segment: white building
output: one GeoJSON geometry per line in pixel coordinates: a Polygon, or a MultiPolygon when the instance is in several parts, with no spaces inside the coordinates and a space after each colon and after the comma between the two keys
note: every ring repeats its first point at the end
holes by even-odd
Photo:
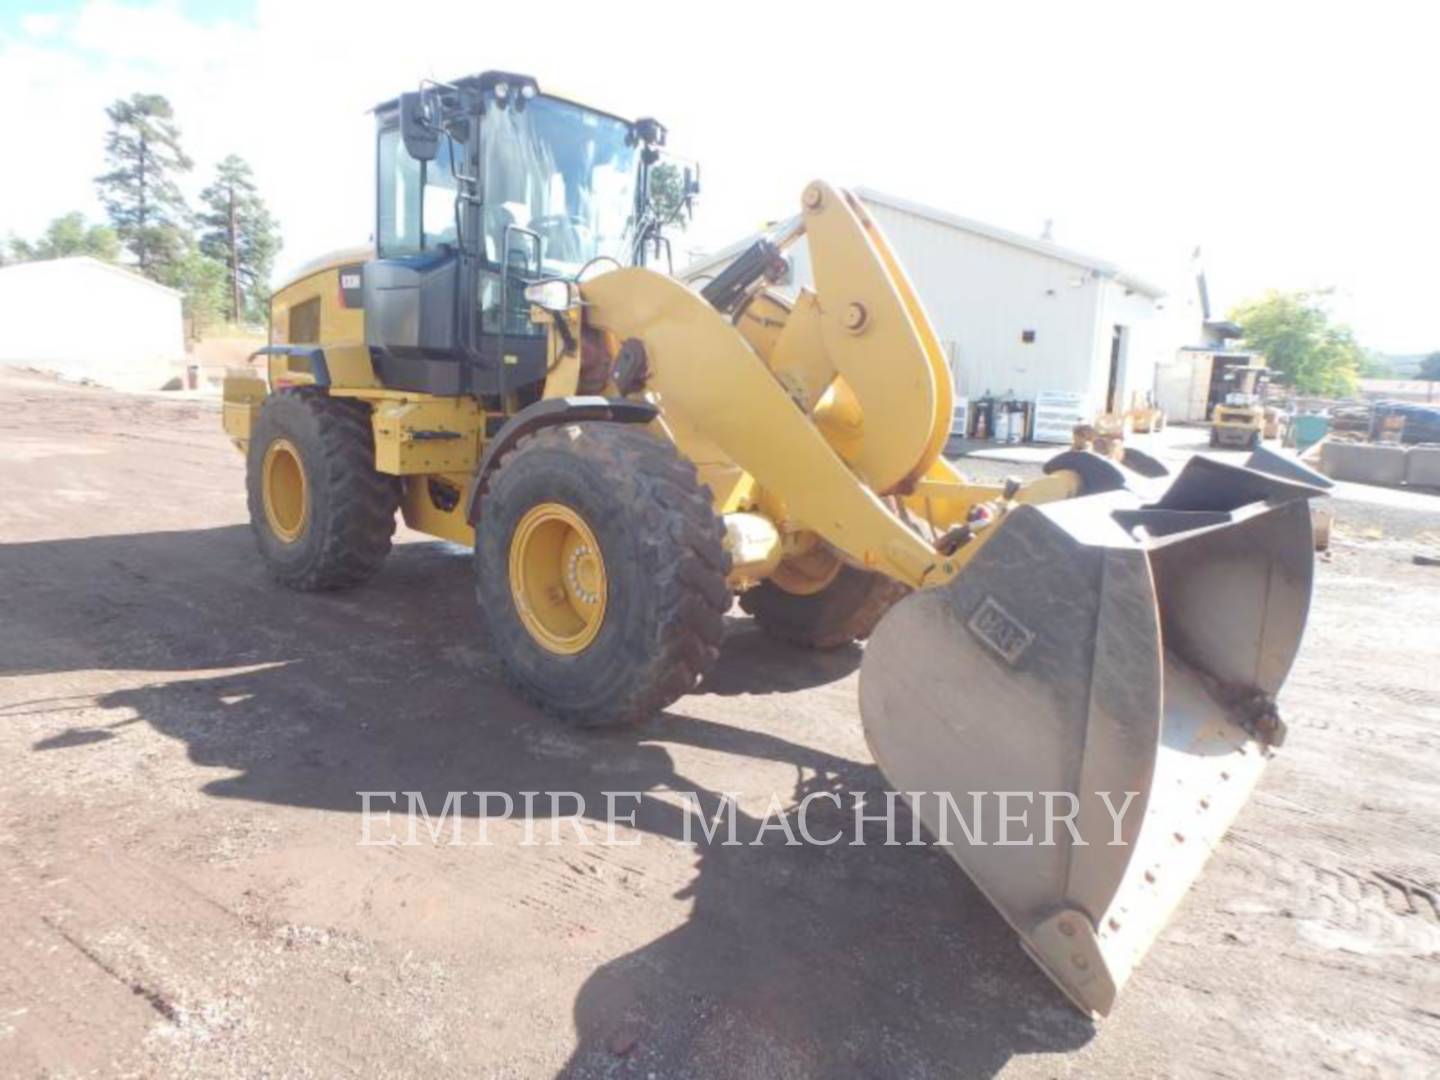
{"type": "Polygon", "coordinates": [[[0,268],[0,363],[33,367],[122,389],[160,389],[181,373],[184,353],[181,294],[125,268],[86,257],[23,263],[0,268]]]}
{"type": "MultiPolygon", "coordinates": [[[[1163,317],[1163,290],[1107,262],[1059,246],[862,187],[856,191],[889,240],[916,287],[950,359],[958,394],[974,399],[987,393],[1034,402],[1041,394],[1068,395],[1084,403],[1080,411],[1121,410],[1153,390],[1157,360],[1174,355],[1178,343],[1172,321],[1163,317]]],[[[690,282],[715,274],[757,238],[752,236],[692,264],[676,276],[690,282]]],[[[803,242],[791,251],[795,286],[812,284],[808,254],[803,242]]]]}

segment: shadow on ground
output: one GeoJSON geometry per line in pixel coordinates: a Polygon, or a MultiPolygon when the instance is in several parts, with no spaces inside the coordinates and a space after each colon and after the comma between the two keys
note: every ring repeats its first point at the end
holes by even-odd
{"type": "MultiPolygon", "coordinates": [[[[0,675],[96,670],[141,673],[100,702],[136,716],[106,729],[79,726],[37,742],[34,752],[55,753],[126,735],[125,726],[141,721],[184,743],[193,762],[234,772],[204,788],[211,796],[358,813],[358,791],[419,791],[436,807],[449,791],[577,791],[597,810],[607,791],[695,790],[708,811],[720,797],[676,770],[670,748],[686,745],[795,766],[795,790],[779,793],[792,804],[812,791],[834,792],[848,807],[853,792],[879,792],[885,785],[872,765],[827,755],[775,723],[764,733],[688,716],[696,697],[632,733],[583,735],[560,729],[504,691],[476,628],[468,559],[444,544],[403,544],[373,584],[342,595],[295,595],[269,585],[259,571],[247,528],[235,527],[0,546],[0,590],[9,611],[0,629],[0,675]]],[[[1093,1034],[1025,958],[1005,924],[949,859],[929,849],[881,846],[883,826],[870,826],[866,846],[790,847],[773,831],[762,845],[700,847],[695,878],[681,895],[694,903],[682,926],[594,971],[573,1003],[578,1039],[566,1075],[598,1075],[629,1065],[663,1075],[990,1075],[1016,1054],[1075,1048],[1093,1034]]],[[[764,641],[744,619],[734,619],[726,652],[708,690],[725,695],[799,689],[843,678],[858,664],[859,649],[818,657],[764,641]]],[[[635,824],[657,837],[682,837],[682,811],[658,799],[646,799],[635,824]]],[[[820,800],[809,822],[819,838],[854,827],[849,815],[820,800]]],[[[65,711],[66,699],[12,702],[0,716],[65,711]]],[[[741,814],[736,832],[749,840],[759,824],[741,814]]]]}

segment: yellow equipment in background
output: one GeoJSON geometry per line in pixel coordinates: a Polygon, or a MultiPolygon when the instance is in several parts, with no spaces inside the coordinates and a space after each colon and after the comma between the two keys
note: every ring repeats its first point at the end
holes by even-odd
{"type": "MultiPolygon", "coordinates": [[[[223,423],[246,457],[250,518],[262,557],[274,578],[298,590],[349,587],[376,573],[389,549],[397,510],[411,527],[474,549],[478,604],[507,680],[553,717],[586,727],[646,719],[695,687],[717,659],[733,597],[769,635],[820,648],[874,636],[861,666],[861,716],[874,756],[895,788],[963,801],[970,790],[1073,793],[1070,829],[1053,846],[992,848],[981,842],[947,848],[1012,923],[1036,960],[1080,1007],[1101,1014],[1245,798],[1283,730],[1273,704],[1304,629],[1311,569],[1307,486],[1260,459],[1250,469],[1197,460],[1175,478],[1146,456],[1064,452],[1032,483],[971,484],[942,455],[953,408],[950,372],[927,315],[888,242],[855,196],[817,180],[804,190],[797,222],[752,246],[698,293],[643,264],[666,250],[662,227],[675,212],[652,191],[666,134],[655,120],[627,121],[542,92],[530,77],[493,72],[407,94],[378,108],[377,250],[320,260],[274,294],[265,376],[227,379],[223,423]],[[783,275],[786,248],[806,240],[816,284],[788,300],[769,286],[783,275]],[[1128,808],[1117,826],[1100,801],[1112,795],[1128,808]]],[[[936,832],[944,827],[928,797],[913,809],[936,832]]],[[[698,188],[688,169],[679,185],[686,199],[698,188]]]]}
{"type": "MultiPolygon", "coordinates": [[[[1267,409],[1264,403],[1264,392],[1270,373],[1267,367],[1259,365],[1231,367],[1225,371],[1226,391],[1224,399],[1212,407],[1210,445],[1216,447],[1258,449],[1267,435],[1267,409]]],[[[1274,427],[1275,420],[1269,420],[1268,424],[1274,427]]]]}
{"type": "Polygon", "coordinates": [[[1092,425],[1085,425],[1098,437],[1114,445],[1123,444],[1127,435],[1157,433],[1165,428],[1166,414],[1156,405],[1150,392],[1137,392],[1132,393],[1130,407],[1124,411],[1104,412],[1097,415],[1092,425]]]}
{"type": "Polygon", "coordinates": [[[1146,391],[1142,397],[1138,396],[1130,411],[1132,431],[1145,434],[1156,433],[1164,430],[1167,418],[1165,412],[1155,402],[1153,392],[1146,391]]]}

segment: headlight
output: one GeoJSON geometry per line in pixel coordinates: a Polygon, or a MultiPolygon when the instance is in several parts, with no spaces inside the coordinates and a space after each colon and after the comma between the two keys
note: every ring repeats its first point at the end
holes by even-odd
{"type": "Polygon", "coordinates": [[[553,312],[565,311],[576,305],[577,299],[573,284],[567,280],[554,279],[531,284],[524,289],[524,298],[531,304],[553,312]]]}

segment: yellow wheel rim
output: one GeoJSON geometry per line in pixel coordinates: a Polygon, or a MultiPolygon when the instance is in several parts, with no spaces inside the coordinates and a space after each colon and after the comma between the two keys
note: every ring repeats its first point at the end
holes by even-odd
{"type": "Polygon", "coordinates": [[[582,518],[569,507],[556,503],[541,503],[527,511],[515,528],[509,551],[509,577],[513,600],[521,621],[536,642],[549,651],[563,655],[578,654],[593,642],[603,623],[608,591],[604,560],[596,537],[582,518]]]}
{"type": "Polygon", "coordinates": [[[286,543],[293,543],[303,534],[308,520],[308,495],[306,474],[297,448],[288,439],[280,438],[271,442],[265,452],[262,471],[262,488],[265,513],[270,528],[279,539],[286,543]]]}

